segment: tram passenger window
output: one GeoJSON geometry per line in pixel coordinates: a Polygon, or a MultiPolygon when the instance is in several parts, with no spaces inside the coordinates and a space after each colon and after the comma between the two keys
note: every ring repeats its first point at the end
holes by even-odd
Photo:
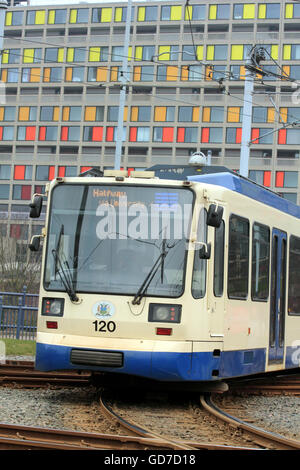
{"type": "Polygon", "coordinates": [[[217,298],[223,295],[224,277],[224,220],[219,227],[215,229],[215,238],[214,261],[214,294],[217,298]]]}
{"type": "Polygon", "coordinates": [[[231,215],[229,223],[229,240],[228,263],[228,297],[238,299],[246,299],[248,295],[249,250],[249,220],[235,215],[231,215]]]}
{"type": "MultiPolygon", "coordinates": [[[[194,261],[192,281],[192,293],[193,297],[197,299],[201,298],[205,296],[206,286],[206,278],[207,260],[199,258],[199,249],[201,245],[199,243],[195,245],[194,261]]],[[[197,242],[207,243],[207,225],[206,221],[207,217],[207,213],[205,209],[202,209],[200,212],[198,225],[197,236],[197,242]]]]}
{"type": "Polygon", "coordinates": [[[269,294],[269,279],[270,245],[270,231],[268,227],[257,223],[253,223],[252,242],[252,275],[251,292],[252,300],[261,301],[267,301],[269,294]]]}
{"type": "Polygon", "coordinates": [[[299,269],[300,261],[300,238],[293,236],[290,237],[289,262],[289,279],[288,286],[289,284],[288,299],[288,315],[300,315],[300,292],[299,288],[300,282],[300,273],[299,269]]]}

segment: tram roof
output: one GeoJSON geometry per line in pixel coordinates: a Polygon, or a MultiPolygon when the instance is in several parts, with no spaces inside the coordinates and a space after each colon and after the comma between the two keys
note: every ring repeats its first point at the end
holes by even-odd
{"type": "Polygon", "coordinates": [[[300,218],[300,206],[297,205],[281,197],[272,191],[246,178],[239,175],[226,167],[216,166],[206,166],[198,167],[186,165],[156,165],[148,169],[155,172],[155,175],[162,179],[185,180],[210,184],[220,186],[236,192],[267,205],[295,217],[300,218]]]}

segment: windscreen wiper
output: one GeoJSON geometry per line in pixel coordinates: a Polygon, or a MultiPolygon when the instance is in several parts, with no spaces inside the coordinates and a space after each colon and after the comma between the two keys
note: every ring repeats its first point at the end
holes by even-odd
{"type": "Polygon", "coordinates": [[[169,249],[174,247],[175,243],[172,245],[167,245],[165,238],[162,243],[162,248],[161,252],[159,256],[150,270],[146,277],[132,301],[132,304],[140,304],[140,303],[159,268],[161,267],[161,282],[163,282],[164,264],[165,259],[169,251],[169,249]]]}
{"type": "Polygon", "coordinates": [[[70,276],[70,268],[67,260],[63,261],[67,268],[67,272],[64,268],[60,257],[58,251],[62,235],[64,234],[64,225],[62,224],[60,231],[56,248],[52,250],[52,254],[54,258],[55,262],[55,277],[57,273],[58,274],[65,289],[70,298],[71,301],[78,301],[79,299],[75,292],[72,284],[72,280],[70,276]],[[59,267],[57,270],[57,265],[59,267]]]}

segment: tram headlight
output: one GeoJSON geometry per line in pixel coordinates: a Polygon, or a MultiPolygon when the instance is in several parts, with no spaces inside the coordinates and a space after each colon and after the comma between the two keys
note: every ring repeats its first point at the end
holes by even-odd
{"type": "Polygon", "coordinates": [[[151,322],[157,322],[180,323],[181,317],[181,305],[167,304],[149,304],[149,311],[148,320],[151,322]]]}
{"type": "Polygon", "coordinates": [[[42,303],[42,315],[53,316],[63,316],[64,306],[64,299],[47,298],[43,298],[42,303]]]}

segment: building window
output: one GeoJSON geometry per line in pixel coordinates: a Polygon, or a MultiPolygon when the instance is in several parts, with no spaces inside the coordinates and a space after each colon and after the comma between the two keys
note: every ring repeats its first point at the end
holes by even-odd
{"type": "Polygon", "coordinates": [[[45,24],[45,10],[32,10],[27,12],[27,19],[26,24],[29,25],[41,25],[45,24]]]}
{"type": "Polygon", "coordinates": [[[182,18],[182,7],[181,5],[179,6],[162,6],[161,11],[161,20],[164,21],[180,21],[182,18]]]}
{"type": "Polygon", "coordinates": [[[156,6],[149,6],[147,7],[138,7],[138,19],[137,17],[138,22],[152,21],[156,21],[157,19],[157,15],[158,7],[156,6]]]}
{"type": "Polygon", "coordinates": [[[39,129],[39,141],[46,141],[57,140],[57,126],[40,126],[39,129]]]}
{"type": "Polygon", "coordinates": [[[297,188],[298,186],[298,172],[294,171],[277,171],[276,174],[276,180],[275,185],[276,187],[293,188],[297,188]]]}
{"type": "Polygon", "coordinates": [[[157,122],[173,122],[175,118],[175,107],[173,106],[156,106],[154,110],[154,121],[157,122]]]}
{"type": "Polygon", "coordinates": [[[108,7],[103,7],[105,8],[93,8],[92,11],[92,22],[95,23],[110,23],[112,20],[112,8],[108,7]]]}
{"type": "Polygon", "coordinates": [[[9,141],[14,140],[14,126],[0,126],[0,140],[5,141],[9,141]]]}
{"type": "Polygon", "coordinates": [[[17,131],[17,140],[22,141],[33,141],[35,140],[36,132],[36,126],[18,126],[17,131]]]}
{"type": "Polygon", "coordinates": [[[24,224],[11,224],[10,227],[10,238],[13,238],[21,240],[27,240],[28,238],[28,225],[24,224]]]}
{"type": "Polygon", "coordinates": [[[258,18],[261,19],[279,19],[280,17],[280,4],[266,3],[268,4],[259,4],[258,8],[258,18]]]}
{"type": "MultiPolygon", "coordinates": [[[[178,67],[176,66],[167,66],[161,65],[157,67],[157,81],[177,81],[178,79],[178,67]]],[[[148,78],[148,80],[152,80],[150,79],[148,78]]]]}
{"type": "Polygon", "coordinates": [[[172,127],[154,127],[153,130],[153,141],[156,142],[162,142],[169,143],[174,141],[174,128],[172,127]]]}
{"type": "Polygon", "coordinates": [[[21,78],[22,83],[39,82],[41,78],[41,68],[23,68],[22,71],[22,80],[21,78]]]}
{"type": "Polygon", "coordinates": [[[84,127],[83,136],[83,140],[89,142],[101,142],[103,139],[103,127],[93,126],[86,126],[84,127]]]}
{"type": "MultiPolygon", "coordinates": [[[[108,61],[108,48],[107,46],[99,47],[94,46],[89,48],[89,62],[99,62],[108,61]]],[[[122,57],[121,59],[118,60],[122,60],[122,57]]],[[[123,49],[122,46],[121,49],[123,49]]]]}
{"type": "Polygon", "coordinates": [[[202,121],[205,122],[224,122],[224,107],[212,106],[214,107],[203,107],[202,116],[202,121]]]}
{"type": "Polygon", "coordinates": [[[222,19],[222,20],[231,18],[230,17],[230,5],[228,4],[221,4],[217,5],[210,5],[209,8],[209,18],[210,20],[217,19],[222,19]]]}
{"type": "Polygon", "coordinates": [[[79,67],[66,67],[65,74],[65,79],[66,81],[75,82],[82,82],[84,81],[85,67],[79,67]]]}
{"type": "Polygon", "coordinates": [[[65,106],[63,107],[62,116],[62,121],[81,121],[81,113],[82,109],[81,106],[65,106]]]}
{"type": "Polygon", "coordinates": [[[48,24],[64,24],[66,23],[67,15],[67,10],[65,9],[58,9],[56,10],[49,10],[48,13],[48,24]]]}
{"type": "Polygon", "coordinates": [[[85,113],[84,120],[87,121],[92,121],[103,122],[104,118],[104,106],[86,106],[85,109],[85,113]]]}
{"type": "Polygon", "coordinates": [[[19,113],[18,117],[19,121],[36,121],[37,117],[37,106],[20,106],[19,109],[19,113]]]}
{"type": "Polygon", "coordinates": [[[13,11],[8,11],[6,12],[5,21],[5,26],[21,26],[23,23],[23,11],[17,11],[11,12],[13,11]]]}
{"type": "Polygon", "coordinates": [[[201,133],[201,142],[204,143],[221,143],[223,138],[223,128],[219,127],[220,128],[216,127],[215,128],[211,127],[203,127],[201,133]]]}
{"type": "Polygon", "coordinates": [[[44,61],[47,62],[63,62],[64,60],[64,48],[57,48],[53,47],[55,48],[46,48],[45,51],[45,57],[44,61]]]}
{"type": "Polygon", "coordinates": [[[209,60],[216,60],[214,61],[223,60],[227,60],[227,54],[228,46],[226,45],[207,45],[206,54],[206,59],[209,60]]]}
{"type": "Polygon", "coordinates": [[[43,81],[46,82],[50,82],[52,83],[57,82],[61,82],[62,80],[62,67],[45,67],[44,70],[43,81]]]}
{"type": "Polygon", "coordinates": [[[71,177],[78,176],[77,173],[77,167],[75,166],[59,166],[58,171],[58,176],[61,177],[71,177]]]}
{"type": "Polygon", "coordinates": [[[55,178],[55,166],[41,165],[37,165],[36,168],[36,174],[35,179],[38,181],[49,181],[55,178]]]}
{"type": "Polygon", "coordinates": [[[11,83],[17,83],[19,79],[19,70],[16,68],[12,68],[6,69],[2,68],[1,71],[1,80],[2,82],[11,83]]]}
{"type": "Polygon", "coordinates": [[[70,12],[70,16],[69,21],[71,24],[76,23],[76,24],[81,23],[87,23],[89,19],[89,9],[87,8],[81,8],[79,9],[71,9],[70,12]]]}
{"type": "Polygon", "coordinates": [[[62,126],[61,131],[61,140],[64,141],[79,141],[80,139],[80,126],[62,126]]]}
{"type": "Polygon", "coordinates": [[[26,48],[24,49],[23,50],[23,62],[24,64],[29,63],[40,63],[42,59],[42,50],[41,48],[37,48],[33,49],[26,48]]]}
{"type": "Polygon", "coordinates": [[[0,184],[0,199],[9,199],[9,195],[10,185],[8,184],[0,184]]]}
{"type": "Polygon", "coordinates": [[[178,127],[177,132],[177,142],[182,142],[191,143],[198,142],[198,128],[196,127],[178,127]]]}
{"type": "Polygon", "coordinates": [[[59,107],[57,106],[41,106],[40,111],[40,121],[58,121],[59,119],[59,107]]]}
{"type": "Polygon", "coordinates": [[[256,183],[266,187],[271,187],[271,171],[267,170],[268,171],[260,170],[250,170],[249,173],[249,179],[250,179],[256,183]]]}
{"type": "Polygon", "coordinates": [[[7,165],[3,164],[5,165],[0,165],[0,180],[10,180],[11,169],[11,165],[7,165]]]}
{"type": "Polygon", "coordinates": [[[68,47],[67,50],[67,54],[66,61],[69,62],[84,62],[86,57],[86,50],[85,48],[77,47],[68,47]]]}
{"type": "Polygon", "coordinates": [[[16,200],[30,200],[31,198],[31,189],[32,189],[31,185],[13,185],[13,199],[16,200]]]}
{"type": "Polygon", "coordinates": [[[242,128],[228,127],[230,128],[226,128],[226,143],[233,143],[240,144],[242,139],[242,128]]]}
{"type": "Polygon", "coordinates": [[[256,144],[272,144],[274,135],[273,129],[265,128],[252,128],[251,133],[251,143],[256,144]]]}
{"type": "Polygon", "coordinates": [[[199,108],[197,105],[196,107],[192,106],[179,106],[178,111],[178,122],[199,122],[199,108]]]}
{"type": "Polygon", "coordinates": [[[233,18],[236,19],[254,19],[255,17],[255,4],[234,4],[233,9],[234,7],[233,14],[233,18]]]}
{"type": "MultiPolygon", "coordinates": [[[[190,61],[188,62],[199,60],[203,60],[203,51],[204,49],[203,45],[194,45],[196,46],[190,45],[183,45],[182,52],[182,61],[190,61]]],[[[198,81],[199,79],[199,74],[198,76],[198,81]]]]}
{"type": "Polygon", "coordinates": [[[4,64],[19,64],[21,55],[20,53],[20,49],[4,49],[1,56],[1,63],[4,64]]]}
{"type": "MultiPolygon", "coordinates": [[[[134,66],[133,80],[136,81],[148,82],[152,82],[154,79],[154,66],[134,66]]],[[[120,80],[120,77],[117,77],[118,80],[120,80]]],[[[160,69],[160,66],[158,66],[158,69],[160,69]]]]}
{"type": "Polygon", "coordinates": [[[206,5],[191,5],[185,7],[185,20],[204,20],[206,16],[206,5]]]}
{"type": "Polygon", "coordinates": [[[15,165],[14,168],[14,180],[31,180],[32,178],[32,165],[15,165]]]}
{"type": "MultiPolygon", "coordinates": [[[[178,53],[179,55],[178,46],[176,45],[169,45],[171,46],[165,45],[167,46],[159,46],[157,59],[160,61],[165,61],[163,60],[170,61],[178,61],[178,53]]],[[[144,46],[143,50],[147,47],[148,52],[147,57],[146,59],[143,58],[143,60],[147,60],[151,60],[154,54],[154,46],[144,46]]]]}
{"type": "Polygon", "coordinates": [[[0,107],[0,121],[9,121],[7,122],[13,121],[15,120],[15,116],[16,108],[15,106],[2,106],[4,107],[0,107]]]}
{"type": "Polygon", "coordinates": [[[106,82],[107,80],[108,69],[105,67],[88,67],[88,82],[106,82]]]}

